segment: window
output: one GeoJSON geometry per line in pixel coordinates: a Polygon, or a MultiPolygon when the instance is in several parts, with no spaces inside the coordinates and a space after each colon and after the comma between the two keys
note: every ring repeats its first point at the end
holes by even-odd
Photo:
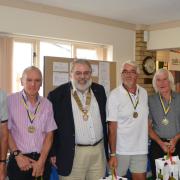
{"type": "Polygon", "coordinates": [[[72,56],[72,47],[70,43],[69,44],[67,43],[53,42],[49,42],[41,41],[40,44],[40,58],[39,65],[41,66],[39,66],[43,73],[44,60],[44,56],[63,57],[66,57],[71,58],[72,56]]]}
{"type": "Polygon", "coordinates": [[[28,66],[33,65],[33,43],[27,42],[20,42],[14,41],[13,48],[13,87],[13,92],[20,91],[18,90],[22,89],[20,80],[22,73],[23,70],[28,66]]]}
{"type": "Polygon", "coordinates": [[[85,59],[98,60],[105,60],[107,59],[105,51],[107,51],[107,47],[99,45],[82,44],[75,44],[73,45],[74,51],[74,57],[79,58],[85,59]]]}
{"type": "MultiPolygon", "coordinates": [[[[19,91],[22,89],[20,80],[22,73],[22,72],[25,68],[29,66],[34,65],[40,68],[43,73],[44,61],[44,56],[64,57],[73,58],[73,57],[78,58],[85,59],[102,60],[106,60],[107,58],[107,47],[103,45],[94,45],[86,43],[78,43],[61,41],[45,40],[38,39],[24,38],[16,38],[14,39],[13,48],[13,92],[19,91]]],[[[43,93],[43,86],[40,90],[40,95],[44,94],[43,93]]]]}

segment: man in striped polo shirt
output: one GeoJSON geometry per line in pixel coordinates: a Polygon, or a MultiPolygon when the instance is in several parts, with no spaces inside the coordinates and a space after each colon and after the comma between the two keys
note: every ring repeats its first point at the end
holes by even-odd
{"type": "Polygon", "coordinates": [[[9,118],[8,122],[9,134],[9,143],[11,154],[9,159],[8,168],[7,167],[8,172],[9,180],[31,180],[38,179],[49,180],[50,171],[51,167],[49,161],[47,161],[47,157],[52,144],[53,136],[53,131],[57,128],[56,124],[54,120],[52,106],[48,99],[39,96],[38,92],[42,83],[42,75],[39,69],[33,66],[25,69],[22,75],[21,82],[23,87],[24,87],[22,91],[15,93],[8,97],[8,104],[9,118]]]}

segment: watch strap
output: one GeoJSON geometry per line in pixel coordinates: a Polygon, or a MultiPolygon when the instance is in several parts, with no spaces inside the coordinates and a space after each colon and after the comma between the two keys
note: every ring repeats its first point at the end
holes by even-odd
{"type": "Polygon", "coordinates": [[[21,152],[20,150],[14,150],[12,153],[14,157],[18,156],[21,152]]]}
{"type": "Polygon", "coordinates": [[[0,163],[2,163],[6,164],[6,160],[4,159],[0,159],[0,163]]]}

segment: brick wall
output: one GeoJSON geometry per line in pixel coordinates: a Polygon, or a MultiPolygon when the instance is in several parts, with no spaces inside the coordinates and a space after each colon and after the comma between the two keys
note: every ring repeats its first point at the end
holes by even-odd
{"type": "Polygon", "coordinates": [[[152,86],[152,81],[153,75],[146,75],[143,70],[142,63],[143,65],[143,60],[144,60],[146,56],[153,56],[151,57],[156,58],[156,52],[154,51],[148,51],[147,48],[147,42],[144,41],[144,30],[137,30],[136,33],[136,44],[135,59],[138,64],[139,64],[140,70],[140,75],[138,79],[138,84],[145,88],[148,92],[148,94],[150,94],[154,93],[154,90],[152,86]]]}

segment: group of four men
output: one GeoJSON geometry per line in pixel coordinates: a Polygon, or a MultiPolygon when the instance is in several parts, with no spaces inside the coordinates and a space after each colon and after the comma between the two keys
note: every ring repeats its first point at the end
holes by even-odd
{"type": "MultiPolygon", "coordinates": [[[[10,155],[7,167],[7,173],[10,180],[27,180],[40,179],[49,180],[51,163],[57,168],[60,180],[97,180],[104,176],[107,172],[106,159],[109,163],[109,167],[114,174],[116,170],[119,176],[125,176],[129,168],[131,172],[133,180],[145,180],[146,173],[148,146],[148,118],[149,112],[147,91],[137,84],[137,80],[139,72],[138,66],[132,61],[125,62],[122,66],[121,73],[121,77],[122,81],[121,85],[112,91],[109,96],[107,102],[104,87],[91,81],[92,69],[88,61],[78,60],[72,63],[70,75],[70,82],[62,85],[49,93],[48,99],[39,96],[38,92],[42,83],[42,75],[39,69],[33,66],[24,70],[21,81],[23,87],[22,91],[8,96],[7,103],[8,114],[6,108],[6,98],[3,92],[0,95],[0,113],[1,127],[0,132],[2,137],[0,140],[1,145],[0,164],[0,180],[4,180],[5,174],[7,146],[7,133],[9,143],[10,155]],[[7,131],[7,123],[9,131],[7,131]]],[[[152,97],[150,103],[150,107],[154,103],[153,107],[150,110],[150,116],[149,126],[150,136],[160,149],[161,153],[153,157],[156,158],[169,151],[179,153],[180,125],[180,114],[177,108],[180,104],[180,95],[174,92],[172,95],[171,80],[168,71],[163,70],[156,73],[154,79],[158,94],[158,98],[152,97]],[[170,133],[162,133],[161,127],[174,131],[170,133]],[[161,97],[160,106],[154,101],[161,97]],[[159,112],[156,111],[155,105],[159,106],[159,112]],[[166,92],[170,95],[165,99],[166,92]],[[173,104],[175,109],[171,108],[173,104]],[[175,112],[176,115],[170,115],[175,112]]],[[[152,164],[154,164],[154,159],[152,159],[152,164]]]]}

